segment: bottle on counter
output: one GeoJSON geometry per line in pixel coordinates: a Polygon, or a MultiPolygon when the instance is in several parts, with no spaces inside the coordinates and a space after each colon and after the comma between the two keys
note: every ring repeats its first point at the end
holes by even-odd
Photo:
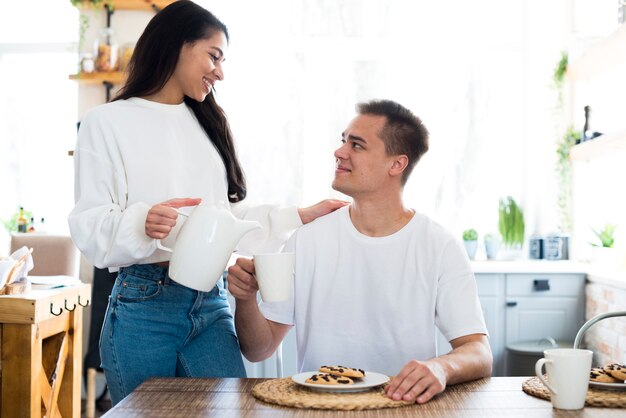
{"type": "Polygon", "coordinates": [[[586,141],[591,140],[603,134],[596,131],[592,131],[590,125],[591,109],[589,105],[584,107],[585,122],[582,134],[582,141],[586,141]]]}
{"type": "Polygon", "coordinates": [[[17,220],[17,232],[22,233],[28,232],[27,231],[28,225],[28,221],[24,214],[24,208],[20,206],[19,210],[19,214],[17,220]]]}
{"type": "Polygon", "coordinates": [[[44,221],[44,217],[42,217],[38,226],[38,232],[43,233],[47,233],[44,221]]]}
{"type": "Polygon", "coordinates": [[[34,217],[31,217],[30,220],[30,224],[27,230],[29,233],[35,232],[35,226],[34,217]]]}

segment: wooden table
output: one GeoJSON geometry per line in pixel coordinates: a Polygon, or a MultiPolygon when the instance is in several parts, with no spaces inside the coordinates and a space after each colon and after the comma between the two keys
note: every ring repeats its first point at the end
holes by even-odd
{"type": "Polygon", "coordinates": [[[1,417],[26,417],[39,418],[43,415],[70,418],[79,418],[81,406],[82,356],[82,309],[89,303],[91,296],[91,285],[82,285],[46,290],[35,290],[23,295],[0,295],[1,359],[1,417]]]}
{"type": "Polygon", "coordinates": [[[250,393],[254,385],[267,379],[203,379],[181,378],[157,378],[146,381],[103,417],[109,418],[122,417],[174,417],[265,418],[353,417],[363,418],[438,417],[521,417],[525,418],[544,417],[625,417],[626,409],[588,408],[578,411],[564,411],[553,409],[549,402],[528,395],[522,391],[523,377],[496,377],[449,387],[447,391],[425,404],[396,408],[365,411],[339,411],[294,409],[269,405],[255,399],[250,393]]]}

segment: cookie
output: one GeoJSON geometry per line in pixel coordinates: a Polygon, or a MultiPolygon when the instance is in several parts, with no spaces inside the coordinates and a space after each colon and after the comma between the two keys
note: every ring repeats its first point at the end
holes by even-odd
{"type": "Polygon", "coordinates": [[[326,373],[320,374],[315,374],[306,380],[306,383],[316,384],[323,385],[349,385],[354,384],[354,381],[348,377],[342,376],[338,376],[326,373]]]}
{"type": "Polygon", "coordinates": [[[590,381],[596,382],[607,383],[620,383],[617,379],[613,377],[601,368],[592,368],[590,372],[590,381]]]}
{"type": "Polygon", "coordinates": [[[363,378],[365,375],[365,371],[361,369],[357,369],[343,366],[323,366],[319,368],[319,372],[334,374],[332,375],[343,376],[353,378],[363,378]]]}
{"type": "Polygon", "coordinates": [[[622,382],[626,381],[626,366],[615,363],[608,365],[604,367],[604,371],[606,372],[616,379],[617,379],[621,382],[622,382]]]}

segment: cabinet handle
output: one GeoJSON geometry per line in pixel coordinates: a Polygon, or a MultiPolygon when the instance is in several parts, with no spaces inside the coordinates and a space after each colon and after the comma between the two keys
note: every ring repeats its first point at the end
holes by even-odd
{"type": "Polygon", "coordinates": [[[507,303],[506,301],[506,306],[509,307],[516,307],[518,303],[515,301],[508,301],[507,303]]]}
{"type": "Polygon", "coordinates": [[[534,285],[534,290],[537,291],[548,291],[550,290],[550,286],[549,279],[537,279],[533,281],[534,285]]]}

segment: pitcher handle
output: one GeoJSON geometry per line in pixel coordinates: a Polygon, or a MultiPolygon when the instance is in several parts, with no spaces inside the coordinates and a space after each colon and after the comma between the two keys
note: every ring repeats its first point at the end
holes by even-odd
{"type": "MultiPolygon", "coordinates": [[[[157,248],[162,250],[168,252],[172,253],[173,251],[172,249],[163,245],[162,244],[160,239],[158,239],[157,238],[156,243],[157,248]]],[[[178,209],[174,208],[178,214],[187,217],[189,217],[189,214],[185,213],[178,209]]]]}

